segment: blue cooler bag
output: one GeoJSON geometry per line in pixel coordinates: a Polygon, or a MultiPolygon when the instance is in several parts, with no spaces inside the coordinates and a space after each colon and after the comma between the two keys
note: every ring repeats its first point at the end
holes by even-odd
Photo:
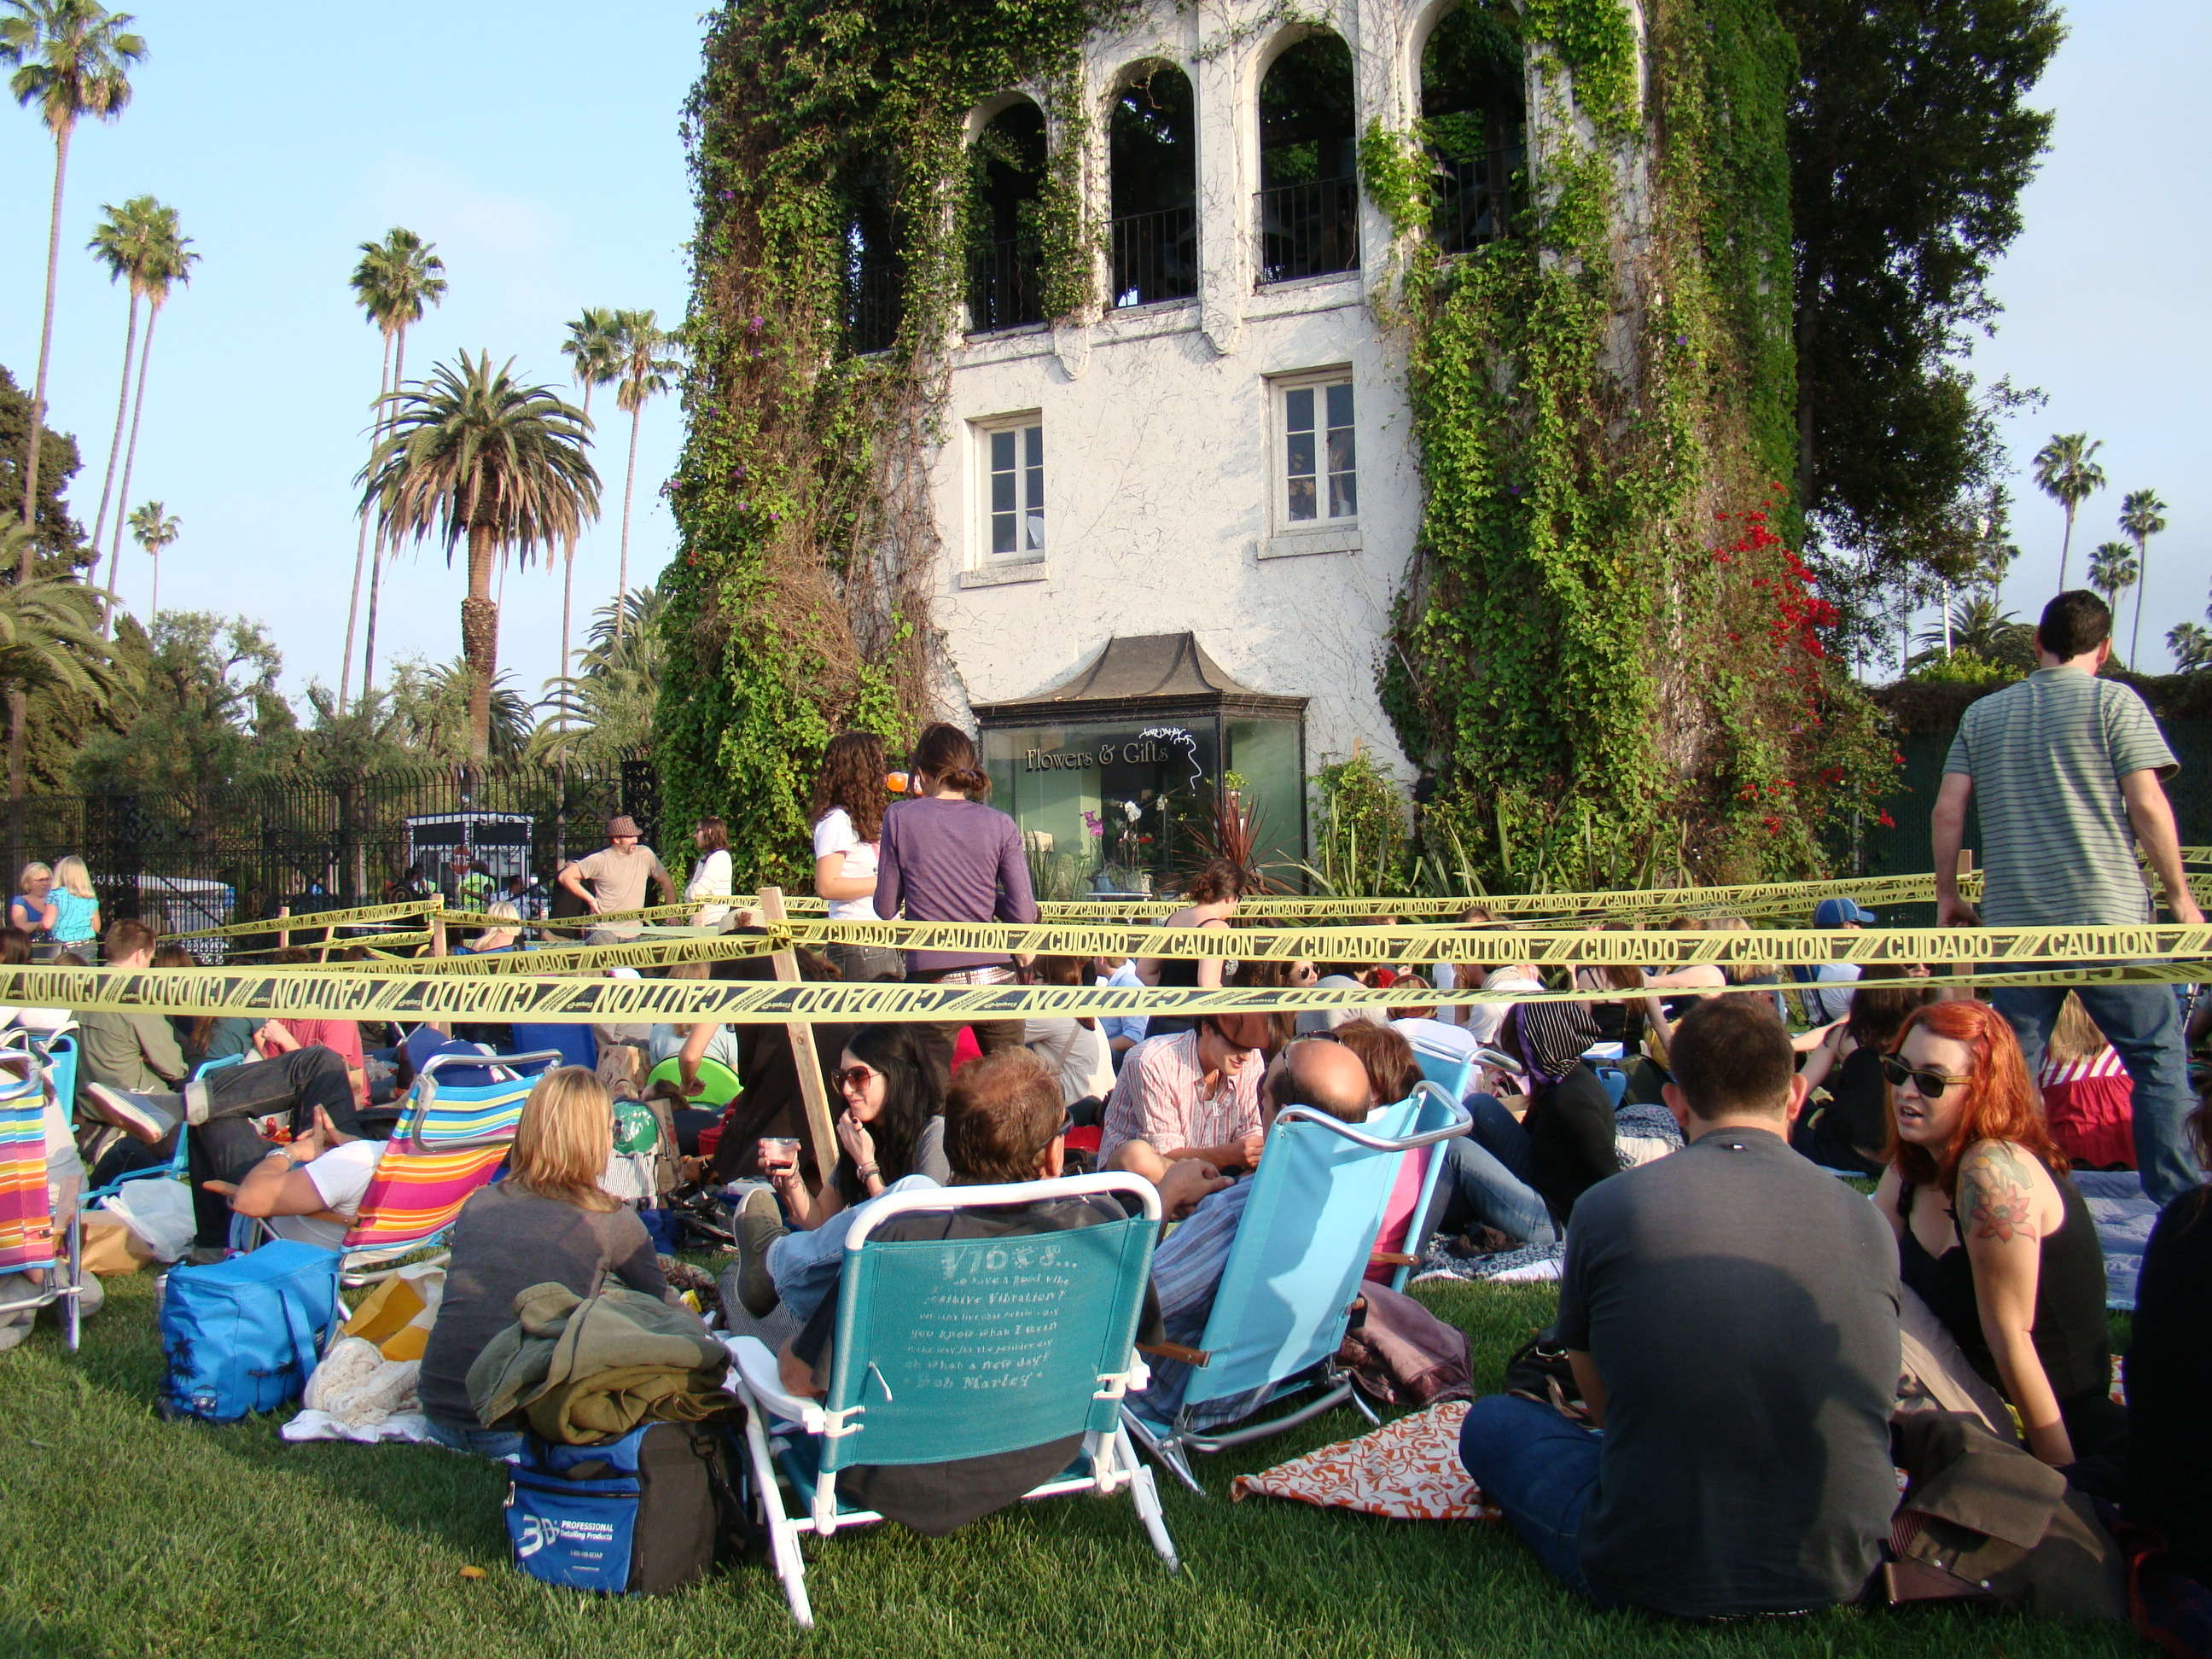
{"type": "Polygon", "coordinates": [[[710,1570],[738,1525],[738,1501],[728,1476],[732,1456],[728,1432],[718,1423],[647,1423],[617,1440],[601,1445],[557,1444],[526,1435],[520,1461],[512,1468],[505,1517],[515,1565],[542,1581],[581,1590],[608,1593],[659,1594],[701,1578],[710,1570]]]}
{"type": "Polygon", "coordinates": [[[163,1414],[228,1424],[298,1400],[341,1313],[337,1293],[340,1253],[301,1243],[279,1241],[218,1263],[175,1267],[167,1276],[159,1322],[167,1372],[159,1404],[163,1414]]]}

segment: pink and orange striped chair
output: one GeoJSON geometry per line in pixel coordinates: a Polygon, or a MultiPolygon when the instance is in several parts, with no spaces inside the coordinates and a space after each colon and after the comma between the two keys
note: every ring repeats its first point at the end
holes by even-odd
{"type": "Polygon", "coordinates": [[[387,1276],[401,1259],[441,1244],[468,1197],[491,1182],[507,1156],[509,1143],[504,1139],[443,1151],[418,1151],[393,1142],[381,1153],[355,1220],[343,1243],[342,1283],[358,1286],[387,1276]]]}
{"type": "Polygon", "coordinates": [[[0,1275],[24,1275],[37,1281],[36,1288],[0,1297],[0,1312],[18,1313],[60,1303],[65,1347],[74,1352],[78,1340],[78,1304],[82,1284],[76,1220],[72,1215],[65,1239],[57,1237],[49,1191],[44,1114],[47,1091],[43,1073],[33,1056],[21,1050],[0,1050],[0,1275]]]}

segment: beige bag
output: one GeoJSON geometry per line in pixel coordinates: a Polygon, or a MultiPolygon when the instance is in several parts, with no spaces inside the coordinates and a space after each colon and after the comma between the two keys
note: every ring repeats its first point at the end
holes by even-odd
{"type": "Polygon", "coordinates": [[[156,1259],[143,1238],[118,1218],[88,1212],[82,1219],[81,1249],[85,1272],[102,1276],[120,1276],[134,1273],[156,1259]]]}

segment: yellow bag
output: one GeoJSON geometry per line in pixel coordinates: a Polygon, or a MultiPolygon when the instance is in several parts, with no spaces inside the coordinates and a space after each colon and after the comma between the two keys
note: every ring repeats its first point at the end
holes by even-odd
{"type": "Polygon", "coordinates": [[[445,1270],[441,1265],[419,1264],[399,1268],[378,1284],[362,1301],[342,1329],[344,1336],[362,1338],[374,1343],[387,1361],[420,1360],[442,1295],[445,1270]]]}

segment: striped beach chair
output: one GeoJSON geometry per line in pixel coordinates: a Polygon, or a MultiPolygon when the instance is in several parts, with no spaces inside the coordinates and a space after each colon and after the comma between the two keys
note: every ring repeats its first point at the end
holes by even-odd
{"type": "Polygon", "coordinates": [[[0,1050],[0,1275],[34,1276],[39,1283],[0,1296],[0,1313],[15,1314],[60,1303],[65,1347],[73,1352],[78,1344],[78,1300],[82,1289],[78,1227],[74,1213],[65,1231],[57,1233],[49,1193],[44,1113],[46,1097],[46,1076],[37,1059],[25,1049],[0,1050]]]}
{"type": "Polygon", "coordinates": [[[388,1277],[402,1259],[441,1245],[467,1199],[493,1179],[506,1158],[509,1140],[502,1139],[489,1143],[442,1151],[422,1152],[390,1144],[380,1156],[354,1222],[342,1245],[341,1283],[356,1287],[388,1277]]]}
{"type": "Polygon", "coordinates": [[[530,1092],[545,1069],[562,1062],[561,1053],[550,1048],[513,1055],[437,1054],[428,1060],[416,1078],[392,1141],[414,1153],[495,1143],[502,1146],[513,1137],[530,1092]]]}

